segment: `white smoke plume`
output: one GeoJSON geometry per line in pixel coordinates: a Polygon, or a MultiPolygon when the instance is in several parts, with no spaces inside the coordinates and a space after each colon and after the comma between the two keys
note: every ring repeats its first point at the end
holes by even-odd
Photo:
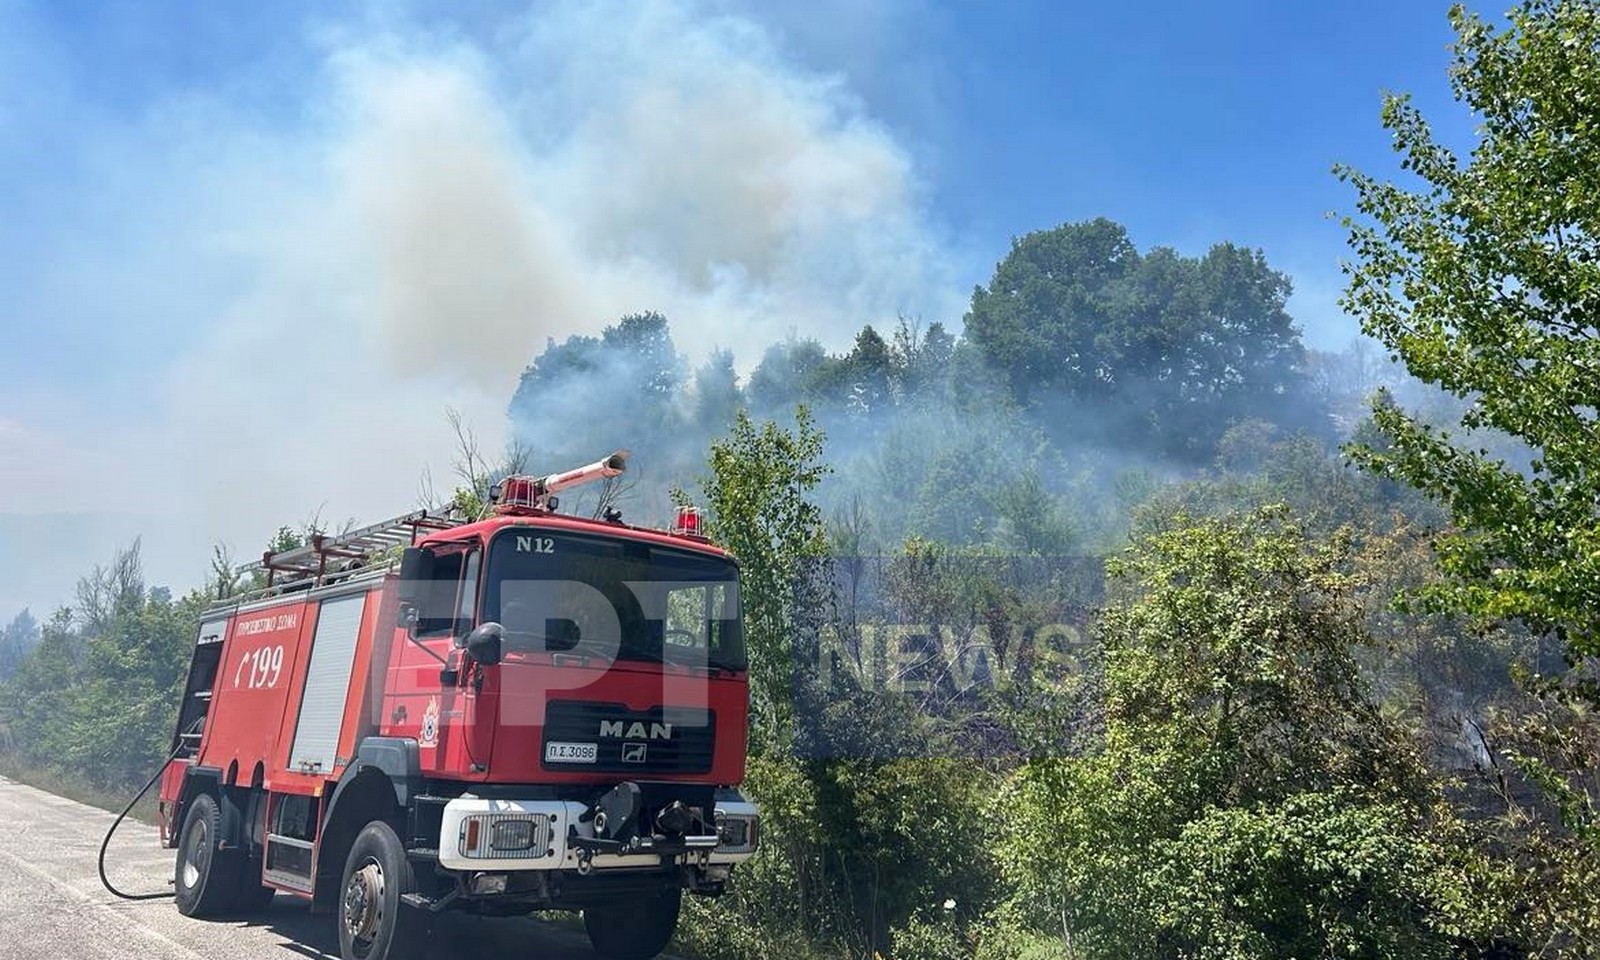
{"type": "MultiPolygon", "coordinates": [[[[730,346],[747,367],[765,345],[796,329],[838,345],[858,326],[908,313],[954,321],[962,306],[950,256],[928,216],[910,156],[840,81],[789,62],[757,23],[672,0],[545,6],[481,36],[436,36],[396,21],[327,26],[308,39],[317,67],[288,87],[291,120],[262,120],[221,93],[198,91],[146,111],[117,168],[152,175],[137,206],[158,210],[149,230],[108,230],[133,201],[119,194],[82,208],[71,230],[101,238],[73,281],[93,289],[97,264],[122,263],[116,283],[132,287],[108,321],[160,342],[152,361],[87,368],[72,388],[134,423],[108,432],[104,416],[53,414],[0,387],[0,464],[29,457],[30,469],[0,469],[0,580],[14,582],[22,564],[60,572],[62,594],[46,598],[0,589],[0,610],[64,599],[73,577],[101,556],[36,534],[20,519],[43,510],[29,492],[49,488],[82,505],[68,467],[90,461],[115,480],[91,499],[102,529],[142,535],[152,577],[182,587],[199,581],[213,539],[248,558],[278,524],[377,518],[415,506],[422,469],[446,487],[452,439],[443,411],[458,407],[492,448],[504,435],[503,411],[520,370],[552,338],[595,331],[628,312],[660,310],[689,354],[730,346]],[[27,448],[61,451],[47,462],[22,451],[27,448]]],[[[61,258],[74,256],[72,231],[60,231],[61,258]]],[[[29,322],[50,323],[47,305],[29,322]]]]}

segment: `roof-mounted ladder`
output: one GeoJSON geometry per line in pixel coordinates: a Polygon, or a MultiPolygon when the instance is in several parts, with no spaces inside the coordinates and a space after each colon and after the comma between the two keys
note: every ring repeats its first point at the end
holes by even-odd
{"type": "Polygon", "coordinates": [[[292,582],[311,581],[310,586],[318,585],[329,574],[344,574],[361,566],[376,554],[411,545],[426,532],[448,529],[461,524],[459,520],[418,510],[390,520],[335,535],[313,533],[309,544],[288,550],[264,552],[260,561],[241,566],[235,571],[243,577],[264,571],[268,588],[292,582]]]}

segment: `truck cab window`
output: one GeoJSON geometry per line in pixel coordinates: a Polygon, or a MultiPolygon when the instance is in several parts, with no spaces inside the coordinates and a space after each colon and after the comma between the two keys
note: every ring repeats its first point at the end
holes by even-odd
{"type": "Polygon", "coordinates": [[[466,556],[456,607],[454,633],[455,637],[465,637],[475,624],[481,551],[473,548],[466,556]]]}
{"type": "Polygon", "coordinates": [[[490,545],[483,604],[484,618],[502,624],[509,653],[577,652],[634,661],[698,664],[739,671],[747,668],[737,609],[737,570],[730,561],[687,550],[634,543],[614,538],[555,532],[540,540],[545,549],[530,549],[532,537],[501,534],[490,545]]]}
{"type": "Polygon", "coordinates": [[[471,629],[476,601],[480,551],[473,549],[438,550],[433,563],[431,576],[419,606],[416,635],[420,637],[463,636],[471,629]]]}

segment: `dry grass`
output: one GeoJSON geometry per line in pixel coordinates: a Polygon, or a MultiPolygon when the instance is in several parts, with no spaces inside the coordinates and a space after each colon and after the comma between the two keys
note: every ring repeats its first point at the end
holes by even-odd
{"type": "MultiPolygon", "coordinates": [[[[0,753],[0,775],[56,795],[115,813],[121,812],[133,795],[133,789],[120,790],[108,788],[56,771],[24,764],[16,758],[0,753]]],[[[128,818],[154,825],[156,820],[158,786],[153,786],[130,813],[128,818]]]]}

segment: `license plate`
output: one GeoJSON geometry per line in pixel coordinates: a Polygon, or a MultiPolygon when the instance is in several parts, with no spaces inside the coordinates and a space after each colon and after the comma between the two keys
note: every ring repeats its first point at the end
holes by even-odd
{"type": "Polygon", "coordinates": [[[591,764],[597,762],[597,743],[550,742],[546,744],[545,763],[566,763],[591,764]]]}

